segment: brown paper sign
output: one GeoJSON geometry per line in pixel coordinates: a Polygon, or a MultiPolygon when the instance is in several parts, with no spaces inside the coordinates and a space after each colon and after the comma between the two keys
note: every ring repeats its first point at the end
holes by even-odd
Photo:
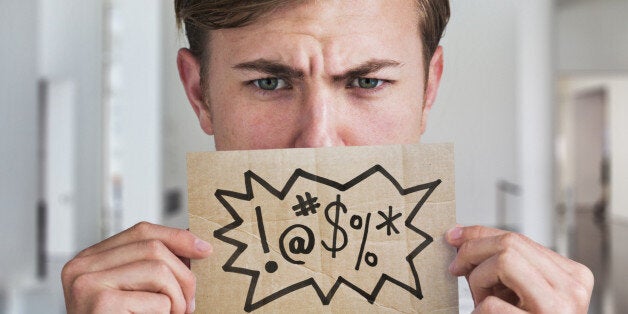
{"type": "Polygon", "coordinates": [[[458,313],[457,280],[448,273],[448,266],[455,256],[455,250],[444,242],[445,231],[455,225],[455,206],[453,146],[445,143],[399,146],[359,147],[196,153],[188,153],[188,178],[190,230],[213,245],[214,253],[208,259],[192,262],[192,269],[197,277],[197,313],[250,312],[276,313],[283,312],[317,312],[338,313],[353,312],[458,313]]]}

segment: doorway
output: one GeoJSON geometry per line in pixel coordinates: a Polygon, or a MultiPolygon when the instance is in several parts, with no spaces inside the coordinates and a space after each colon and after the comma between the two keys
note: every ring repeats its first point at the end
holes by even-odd
{"type": "Polygon", "coordinates": [[[595,282],[589,313],[615,313],[628,296],[626,289],[617,289],[620,285],[617,279],[628,272],[622,267],[626,260],[622,258],[628,250],[617,235],[628,233],[628,224],[622,221],[624,199],[619,191],[626,188],[624,183],[625,153],[625,135],[628,130],[628,117],[626,109],[628,102],[628,76],[608,75],[563,76],[558,83],[558,105],[556,115],[556,136],[555,140],[556,172],[556,245],[557,251],[589,267],[594,272],[595,282]]]}

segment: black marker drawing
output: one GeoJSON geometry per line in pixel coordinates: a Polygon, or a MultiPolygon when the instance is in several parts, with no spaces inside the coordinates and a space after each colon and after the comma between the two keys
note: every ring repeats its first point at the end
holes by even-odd
{"type": "MultiPolygon", "coordinates": [[[[222,267],[224,271],[250,276],[251,278],[244,306],[244,311],[251,312],[295,291],[310,286],[317,294],[323,305],[329,305],[339,287],[344,285],[356,292],[372,304],[376,299],[384,284],[388,282],[405,290],[418,299],[423,298],[418,272],[413,261],[417,255],[427,247],[434,240],[431,236],[417,227],[414,221],[419,211],[442,181],[440,180],[405,188],[380,165],[376,165],[344,184],[297,169],[280,191],[276,189],[252,171],[247,171],[244,175],[246,193],[217,189],[214,195],[217,199],[231,215],[234,221],[214,232],[214,238],[237,247],[235,251],[222,267]],[[288,286],[258,300],[254,301],[255,290],[261,273],[257,270],[234,266],[237,259],[247,249],[248,245],[226,235],[230,231],[242,225],[244,221],[227,199],[233,198],[250,202],[253,198],[252,180],[254,180],[278,199],[283,200],[298,179],[309,180],[334,188],[339,192],[347,191],[378,172],[390,181],[401,196],[409,195],[420,191],[426,191],[404,220],[406,228],[424,238],[405,258],[411,273],[413,282],[409,285],[385,273],[379,278],[372,291],[368,292],[340,275],[326,294],[312,277],[288,286]]],[[[279,244],[282,257],[289,263],[300,265],[305,263],[298,256],[311,254],[317,242],[334,257],[347,246],[348,239],[347,232],[339,223],[340,215],[347,214],[347,206],[343,204],[341,195],[337,194],[335,201],[329,203],[324,210],[326,220],[333,229],[331,243],[324,240],[317,241],[313,232],[309,227],[301,224],[294,224],[281,233],[279,244]]],[[[378,211],[378,216],[367,213],[364,217],[360,215],[352,215],[349,219],[349,227],[362,233],[361,243],[355,266],[356,271],[365,264],[370,267],[376,267],[378,263],[378,256],[365,248],[372,222],[375,231],[386,228],[387,237],[400,232],[394,222],[403,216],[401,212],[395,213],[394,207],[390,206],[387,211],[378,211]]],[[[317,197],[306,191],[305,196],[297,196],[298,204],[291,207],[297,217],[316,215],[320,204],[317,197]]],[[[260,239],[264,253],[270,252],[263,220],[262,208],[258,205],[255,209],[260,239]]],[[[276,261],[268,261],[265,265],[266,272],[275,273],[279,267],[276,261]]]]}
{"type": "MultiPolygon", "coordinates": [[[[366,217],[366,221],[365,224],[363,237],[360,248],[355,268],[355,270],[359,270],[360,265],[362,261],[362,257],[364,253],[365,244],[368,237],[368,231],[371,214],[369,212],[366,217]]],[[[374,258],[374,262],[370,263],[367,262],[368,265],[374,267],[377,263],[377,257],[375,254],[368,252],[366,256],[370,255],[374,258]]]]}
{"type": "Polygon", "coordinates": [[[332,253],[332,258],[336,258],[336,253],[344,249],[348,243],[347,234],[344,228],[340,227],[338,223],[340,216],[340,212],[347,213],[347,208],[341,201],[340,195],[337,195],[336,201],[331,203],[326,207],[325,212],[325,216],[327,220],[334,228],[332,241],[332,245],[330,248],[323,240],[321,243],[324,248],[332,253]],[[337,232],[340,231],[343,239],[343,244],[338,247],[337,244],[337,232]],[[328,213],[333,209],[335,209],[335,218],[336,219],[332,220],[328,213]]]}
{"type": "Polygon", "coordinates": [[[280,250],[283,257],[289,262],[293,264],[304,264],[304,262],[295,260],[290,257],[287,253],[285,249],[285,238],[292,230],[296,229],[300,229],[304,230],[307,234],[307,239],[297,236],[291,239],[289,243],[289,249],[290,253],[297,255],[298,254],[307,254],[311,253],[314,247],[314,234],[311,229],[303,225],[298,224],[290,227],[284,231],[281,235],[279,239],[280,246],[280,250]]]}
{"type": "MultiPolygon", "coordinates": [[[[270,251],[268,246],[268,242],[267,242],[265,229],[264,227],[262,215],[260,206],[256,206],[256,215],[258,224],[258,228],[262,244],[262,246],[264,253],[269,253],[270,251]]],[[[278,268],[278,264],[274,261],[270,261],[266,263],[265,267],[266,271],[270,273],[274,273],[278,268]]]]}
{"type": "Polygon", "coordinates": [[[299,203],[291,208],[295,211],[295,216],[307,216],[311,213],[312,214],[317,214],[317,208],[321,206],[317,201],[318,197],[312,197],[310,193],[306,191],[306,200],[300,195],[296,196],[299,203]]]}
{"type": "Polygon", "coordinates": [[[389,206],[388,216],[381,211],[378,211],[378,214],[383,217],[384,221],[380,224],[376,226],[376,229],[380,229],[384,227],[388,228],[387,229],[387,235],[390,236],[391,234],[391,229],[397,234],[401,233],[400,232],[396,227],[394,224],[394,221],[402,216],[401,212],[396,214],[397,215],[393,215],[393,210],[392,206],[389,206]]]}

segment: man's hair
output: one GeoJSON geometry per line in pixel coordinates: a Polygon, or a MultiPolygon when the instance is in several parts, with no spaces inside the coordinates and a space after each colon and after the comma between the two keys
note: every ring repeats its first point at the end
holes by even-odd
{"type": "MultiPolygon", "coordinates": [[[[263,16],[278,8],[303,3],[308,0],[175,0],[175,9],[177,21],[179,28],[184,24],[191,52],[204,64],[207,54],[207,42],[211,30],[242,27],[253,23],[263,16]]],[[[425,71],[427,72],[430,61],[438,46],[450,16],[449,0],[412,0],[417,4],[418,26],[422,37],[425,71]]]]}

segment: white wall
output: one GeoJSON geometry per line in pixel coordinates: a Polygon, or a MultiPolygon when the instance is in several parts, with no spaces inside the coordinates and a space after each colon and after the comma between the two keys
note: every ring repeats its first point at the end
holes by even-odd
{"type": "Polygon", "coordinates": [[[616,218],[621,218],[624,222],[628,221],[628,191],[628,72],[625,76],[610,83],[609,106],[610,106],[609,115],[607,119],[610,123],[611,175],[611,200],[610,204],[611,210],[611,214],[616,218]]]}
{"type": "Polygon", "coordinates": [[[108,117],[111,121],[107,136],[110,144],[114,143],[116,149],[109,152],[111,171],[120,178],[122,186],[121,208],[122,213],[116,233],[141,221],[159,223],[162,208],[161,189],[161,84],[162,80],[161,71],[161,7],[155,5],[153,0],[113,0],[112,5],[112,21],[110,65],[115,69],[108,79],[111,85],[111,91],[108,117]]]}
{"type": "Polygon", "coordinates": [[[557,11],[556,19],[557,37],[557,55],[558,69],[563,72],[586,71],[613,71],[628,70],[628,1],[622,0],[600,0],[596,1],[581,1],[561,6],[557,11]]]}
{"type": "Polygon", "coordinates": [[[181,211],[174,216],[164,216],[164,223],[168,225],[182,228],[188,226],[187,209],[187,191],[186,152],[214,150],[213,137],[208,136],[202,131],[195,114],[188,102],[178,76],[176,65],[176,57],[179,47],[186,45],[184,32],[179,33],[176,27],[174,9],[171,1],[162,1],[162,42],[163,108],[162,126],[163,130],[163,191],[176,190],[181,193],[181,211]]]}
{"type": "Polygon", "coordinates": [[[101,1],[67,0],[39,0],[37,4],[41,13],[40,21],[33,21],[33,25],[38,25],[37,35],[33,34],[33,39],[39,39],[39,64],[38,73],[44,78],[68,80],[75,83],[77,104],[76,127],[79,131],[76,135],[76,186],[78,187],[76,203],[76,250],[81,249],[93,244],[101,239],[100,216],[102,200],[102,72],[102,44],[103,40],[102,29],[103,5],[101,1]]]}
{"type": "Polygon", "coordinates": [[[55,290],[48,292],[41,281],[35,284],[36,212],[39,185],[42,179],[38,174],[38,87],[38,82],[40,78],[68,80],[77,84],[77,98],[76,126],[78,130],[75,154],[80,154],[76,164],[76,184],[82,188],[77,197],[77,219],[80,223],[76,228],[77,248],[92,244],[100,238],[99,214],[100,206],[100,109],[101,29],[101,3],[97,1],[67,0],[27,0],[0,2],[0,85],[0,206],[2,218],[0,222],[0,312],[16,313],[28,312],[29,305],[45,304],[47,311],[53,313],[59,310],[57,302],[48,302],[60,293],[58,270],[50,260],[46,266],[51,267],[48,280],[55,290]],[[30,297],[35,288],[37,297],[30,297]],[[3,288],[11,289],[5,294],[3,288]]]}
{"type": "MultiPolygon", "coordinates": [[[[451,0],[452,16],[443,41],[445,60],[444,76],[437,100],[429,119],[423,142],[454,142],[456,163],[456,193],[458,222],[465,224],[495,225],[496,197],[496,184],[501,178],[516,183],[518,179],[517,164],[516,120],[517,52],[517,13],[515,1],[493,0],[477,1],[451,0]]],[[[517,202],[517,197],[509,197],[508,205],[512,210],[517,202]]]]}
{"type": "MultiPolygon", "coordinates": [[[[36,209],[38,193],[37,152],[37,109],[38,105],[37,94],[37,21],[39,13],[36,0],[25,0],[21,1],[0,1],[0,8],[0,109],[0,214],[2,218],[0,222],[0,300],[4,289],[26,279],[35,277],[36,243],[36,209]]],[[[0,312],[3,311],[2,299],[0,301],[0,312]]]]}
{"type": "Polygon", "coordinates": [[[553,104],[552,100],[554,68],[552,62],[552,36],[553,2],[546,0],[518,1],[517,62],[516,72],[518,77],[517,92],[517,118],[518,166],[521,190],[521,232],[544,246],[553,246],[553,232],[554,210],[552,185],[553,181],[553,104]]]}

